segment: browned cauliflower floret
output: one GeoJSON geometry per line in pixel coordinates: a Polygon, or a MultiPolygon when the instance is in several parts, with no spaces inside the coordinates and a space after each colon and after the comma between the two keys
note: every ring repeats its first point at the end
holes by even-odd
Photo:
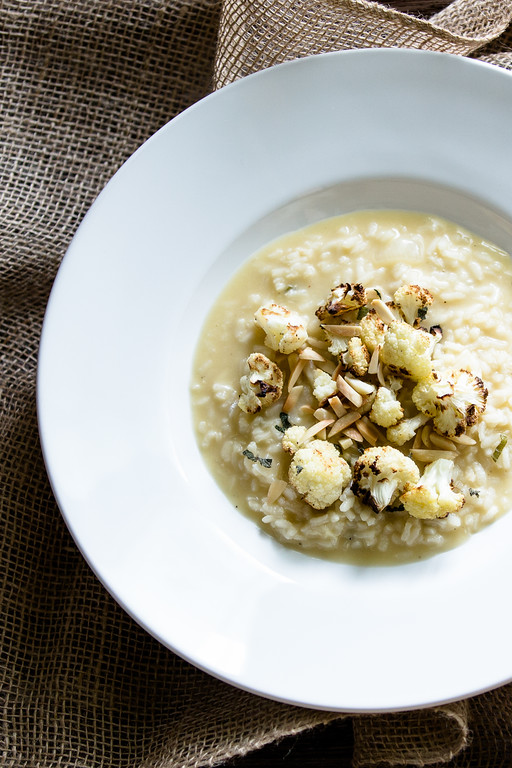
{"type": "Polygon", "coordinates": [[[313,440],[297,450],[294,455],[289,468],[289,482],[299,495],[314,509],[321,510],[333,504],[340,496],[345,487],[351,482],[351,471],[349,465],[341,456],[333,444],[325,440],[313,440]]]}
{"type": "Polygon", "coordinates": [[[363,377],[367,372],[370,359],[370,355],[366,346],[358,336],[353,336],[348,341],[347,346],[347,350],[343,355],[343,362],[349,372],[353,373],[356,376],[363,377]]]}
{"type": "Polygon", "coordinates": [[[287,428],[282,439],[282,449],[293,455],[298,449],[303,440],[307,430],[304,426],[295,425],[287,428]]]}
{"type": "Polygon", "coordinates": [[[426,467],[418,484],[401,495],[400,499],[409,515],[421,519],[427,519],[444,518],[450,513],[456,512],[461,509],[465,501],[463,494],[455,489],[452,480],[452,476],[454,465],[453,461],[448,459],[438,459],[426,467]]]}
{"type": "Polygon", "coordinates": [[[373,307],[360,321],[361,337],[362,341],[371,353],[376,349],[375,348],[383,343],[386,331],[386,326],[373,307]]]}
{"type": "Polygon", "coordinates": [[[394,301],[406,322],[413,326],[417,327],[425,317],[429,308],[432,304],[434,299],[429,290],[416,285],[406,285],[399,288],[394,295],[394,301]]]}
{"type": "Polygon", "coordinates": [[[367,301],[366,291],[363,285],[359,283],[352,284],[348,283],[344,283],[332,289],[331,293],[326,303],[318,308],[315,313],[318,318],[323,321],[333,317],[337,317],[348,311],[353,310],[365,305],[367,301]]]}
{"type": "Polygon", "coordinates": [[[439,373],[433,370],[431,377],[418,383],[412,391],[412,400],[418,409],[433,418],[434,429],[441,434],[451,437],[456,437],[465,433],[466,429],[474,424],[485,410],[488,391],[481,379],[467,370],[461,369],[450,373],[446,378],[439,373]]]}
{"type": "Polygon", "coordinates": [[[394,425],[402,419],[404,412],[403,408],[394,391],[382,386],[378,388],[369,414],[369,418],[375,423],[383,427],[389,427],[394,425]]]}
{"type": "Polygon", "coordinates": [[[394,444],[402,446],[407,442],[415,437],[416,431],[426,423],[430,419],[425,413],[420,413],[407,419],[403,419],[393,426],[390,426],[387,430],[387,439],[394,444]]]}
{"type": "Polygon", "coordinates": [[[337,383],[329,374],[319,369],[314,372],[313,387],[313,395],[318,401],[320,405],[324,404],[328,399],[336,394],[337,390],[337,383]]]}
{"type": "Polygon", "coordinates": [[[404,321],[393,321],[389,326],[385,334],[380,354],[381,361],[388,366],[391,372],[407,378],[419,381],[430,376],[432,369],[432,335],[420,328],[414,328],[404,321]]]}
{"type": "Polygon", "coordinates": [[[273,303],[267,306],[260,307],[255,314],[255,321],[266,333],[265,344],[271,349],[288,355],[300,348],[306,341],[308,336],[305,323],[298,314],[282,306],[273,303]]]}
{"type": "Polygon", "coordinates": [[[396,500],[403,493],[418,483],[420,475],[419,470],[415,463],[398,450],[390,446],[367,448],[354,465],[353,472],[353,481],[351,487],[354,494],[360,498],[363,503],[369,506],[377,513],[382,511],[396,500]]]}
{"type": "Polygon", "coordinates": [[[282,393],[283,381],[283,374],[278,366],[261,353],[253,353],[248,357],[246,362],[249,370],[248,374],[241,377],[240,382],[242,393],[239,398],[238,403],[240,409],[247,413],[254,414],[278,400],[282,393]]]}

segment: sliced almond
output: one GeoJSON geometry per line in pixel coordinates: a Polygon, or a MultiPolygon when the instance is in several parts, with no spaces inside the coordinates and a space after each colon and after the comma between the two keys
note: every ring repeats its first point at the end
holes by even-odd
{"type": "Polygon", "coordinates": [[[469,446],[476,445],[478,441],[465,434],[461,434],[463,435],[449,438],[454,442],[463,445],[469,446]]]}
{"type": "Polygon", "coordinates": [[[360,419],[361,415],[356,411],[352,411],[347,413],[335,421],[328,434],[329,439],[330,438],[335,435],[344,430],[360,419]]]}
{"type": "Polygon", "coordinates": [[[347,382],[342,376],[338,376],[336,380],[338,386],[338,390],[357,408],[361,407],[363,403],[363,397],[351,386],[347,382]]]}
{"type": "Polygon", "coordinates": [[[422,448],[423,444],[422,439],[422,431],[420,428],[416,433],[414,439],[412,447],[413,450],[422,448]]]}
{"type": "Polygon", "coordinates": [[[429,449],[411,449],[411,456],[412,458],[422,462],[429,463],[441,458],[454,460],[457,456],[457,452],[452,451],[429,449]]]}
{"type": "Polygon", "coordinates": [[[318,421],[327,419],[332,418],[332,414],[330,414],[328,410],[324,408],[318,408],[312,412],[314,416],[318,421]]]}
{"type": "Polygon", "coordinates": [[[332,335],[346,337],[361,336],[361,329],[359,325],[344,324],[340,325],[328,325],[322,324],[322,328],[326,331],[332,335]]]}
{"type": "Polygon", "coordinates": [[[306,347],[300,351],[299,356],[300,360],[306,360],[323,362],[327,362],[325,357],[324,357],[317,351],[310,347],[306,347]]]}
{"type": "Polygon", "coordinates": [[[343,405],[339,397],[337,395],[330,398],[328,402],[330,406],[339,419],[347,413],[347,409],[343,405]]]}
{"type": "Polygon", "coordinates": [[[381,346],[377,345],[374,350],[371,356],[368,369],[368,374],[374,375],[378,373],[379,367],[379,358],[381,346]]]}
{"type": "Polygon", "coordinates": [[[349,429],[344,430],[344,434],[350,438],[354,441],[359,443],[363,442],[363,438],[359,431],[357,429],[351,428],[347,428],[349,429]]]}
{"type": "Polygon", "coordinates": [[[362,427],[364,428],[367,434],[371,435],[372,440],[377,441],[387,442],[385,434],[366,416],[362,416],[360,421],[357,423],[357,427],[363,436],[364,434],[362,427]]]}
{"type": "Polygon", "coordinates": [[[386,383],[383,371],[383,367],[379,360],[377,373],[377,377],[380,384],[385,387],[386,383]]]}
{"type": "Polygon", "coordinates": [[[422,429],[418,430],[421,435],[421,440],[423,444],[426,448],[431,448],[432,446],[430,439],[430,435],[432,431],[432,428],[430,424],[425,424],[422,429]]]}
{"type": "Polygon", "coordinates": [[[303,371],[306,365],[306,360],[300,358],[291,373],[288,383],[288,390],[290,393],[303,371]]]}
{"type": "Polygon", "coordinates": [[[396,321],[396,318],[387,305],[380,299],[375,299],[370,303],[384,323],[389,324],[396,321]]]}
{"type": "Polygon", "coordinates": [[[350,376],[346,375],[344,378],[347,383],[361,395],[366,396],[372,394],[375,390],[375,386],[372,384],[363,380],[354,378],[350,376]]]}
{"type": "Polygon", "coordinates": [[[457,451],[455,443],[446,437],[440,435],[432,431],[429,436],[430,441],[433,447],[445,450],[450,450],[457,451]]]}
{"type": "Polygon", "coordinates": [[[353,441],[349,437],[345,437],[340,440],[338,444],[339,444],[343,451],[347,450],[353,445],[353,441]]]}
{"type": "Polygon", "coordinates": [[[315,424],[307,430],[302,438],[299,442],[299,445],[307,441],[320,432],[324,429],[333,424],[335,420],[333,419],[325,419],[315,424]]]}
{"type": "Polygon", "coordinates": [[[292,387],[284,403],[282,408],[283,412],[288,413],[294,408],[297,403],[299,399],[303,389],[303,385],[298,385],[293,387],[292,387]]]}
{"type": "Polygon", "coordinates": [[[270,485],[268,489],[266,499],[268,503],[274,503],[283,493],[287,486],[287,482],[281,479],[275,479],[270,485]]]}

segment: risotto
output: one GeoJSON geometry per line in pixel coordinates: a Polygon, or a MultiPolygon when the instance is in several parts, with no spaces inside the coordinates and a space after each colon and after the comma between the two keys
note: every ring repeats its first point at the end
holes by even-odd
{"type": "Polygon", "coordinates": [[[512,261],[505,252],[452,223],[428,215],[398,211],[366,211],[326,220],[278,239],[251,257],[238,271],[217,300],[205,324],[196,353],[191,394],[198,443],[213,476],[233,504],[283,544],[311,553],[353,562],[393,563],[423,558],[457,545],[508,510],[511,487],[510,470],[511,398],[512,261]]]}

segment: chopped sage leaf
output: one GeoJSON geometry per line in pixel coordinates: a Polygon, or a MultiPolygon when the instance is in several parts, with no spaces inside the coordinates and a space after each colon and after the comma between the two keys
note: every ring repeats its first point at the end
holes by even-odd
{"type": "Polygon", "coordinates": [[[507,435],[501,434],[500,437],[501,438],[499,443],[495,449],[492,455],[492,459],[496,462],[499,458],[504,448],[508,441],[507,435]]]}
{"type": "Polygon", "coordinates": [[[250,460],[254,462],[259,462],[263,466],[267,468],[271,467],[272,463],[272,458],[262,458],[255,455],[248,449],[243,450],[243,455],[250,460]]]}

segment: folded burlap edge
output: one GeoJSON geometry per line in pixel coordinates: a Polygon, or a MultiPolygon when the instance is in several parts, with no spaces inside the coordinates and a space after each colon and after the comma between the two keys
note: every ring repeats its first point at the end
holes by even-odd
{"type": "Polygon", "coordinates": [[[270,4],[263,0],[253,0],[248,7],[243,0],[225,0],[222,8],[213,74],[213,88],[217,89],[240,78],[280,63],[315,54],[359,48],[403,47],[468,55],[490,43],[502,34],[512,20],[512,7],[502,0],[489,0],[475,4],[470,0],[456,0],[429,19],[419,18],[369,0],[339,0],[336,4],[324,0],[314,3],[309,0],[278,0],[270,4]]]}

